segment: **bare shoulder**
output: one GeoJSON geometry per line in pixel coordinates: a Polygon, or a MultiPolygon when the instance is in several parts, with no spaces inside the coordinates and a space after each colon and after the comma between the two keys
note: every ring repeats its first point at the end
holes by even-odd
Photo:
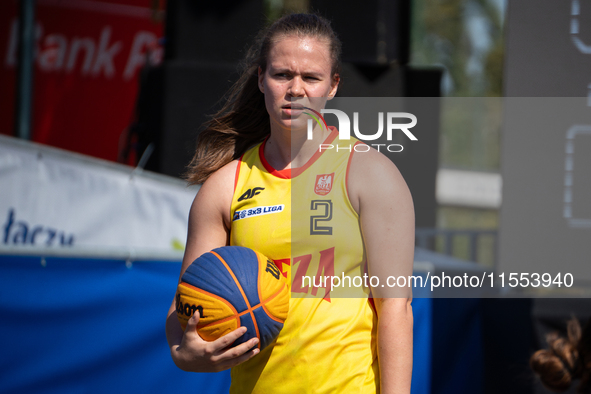
{"type": "Polygon", "coordinates": [[[235,173],[239,161],[232,161],[212,174],[203,184],[198,192],[190,209],[189,218],[187,240],[181,271],[181,276],[186,268],[198,257],[211,250],[228,244],[230,229],[230,210],[233,194],[235,173]]]}
{"type": "Polygon", "coordinates": [[[191,208],[190,223],[197,216],[200,218],[207,218],[211,215],[221,215],[225,225],[229,225],[229,213],[234,190],[234,185],[236,172],[238,165],[238,160],[234,160],[216,171],[204,182],[196,196],[191,208]]]}
{"type": "Polygon", "coordinates": [[[412,207],[412,199],[407,185],[402,175],[394,163],[383,154],[372,148],[365,152],[355,152],[351,159],[348,177],[348,192],[352,205],[359,214],[363,206],[363,202],[374,202],[378,199],[389,198],[398,203],[407,206],[405,208],[412,207]]]}
{"type": "MultiPolygon", "coordinates": [[[[359,215],[370,275],[380,276],[380,283],[386,282],[386,278],[412,275],[414,248],[414,229],[415,223],[413,201],[409,190],[401,174],[395,165],[384,155],[372,149],[367,152],[356,152],[351,160],[348,189],[351,200],[356,199],[357,208],[352,201],[353,208],[357,209],[359,215]]],[[[374,297],[381,298],[407,298],[411,296],[410,289],[397,287],[393,288],[374,288],[374,297]]]]}
{"type": "Polygon", "coordinates": [[[236,172],[239,161],[237,160],[233,160],[216,171],[204,182],[198,194],[204,193],[213,194],[222,194],[233,193],[236,172]]]}

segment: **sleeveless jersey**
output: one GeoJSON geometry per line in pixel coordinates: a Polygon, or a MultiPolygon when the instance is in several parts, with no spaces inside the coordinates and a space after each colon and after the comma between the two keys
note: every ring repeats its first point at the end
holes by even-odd
{"type": "MultiPolygon", "coordinates": [[[[289,314],[277,340],[252,359],[232,369],[231,393],[374,393],[379,392],[379,385],[376,342],[377,322],[375,312],[367,296],[367,287],[362,282],[365,264],[365,254],[358,216],[349,200],[347,190],[347,175],[355,143],[362,144],[354,139],[343,148],[317,151],[304,167],[278,171],[272,168],[264,157],[264,142],[247,151],[238,164],[235,181],[235,190],[231,208],[231,245],[246,246],[262,253],[274,261],[284,275],[290,279],[291,297],[289,314]],[[331,289],[332,276],[347,282],[345,286],[331,289]]],[[[332,144],[338,133],[333,127],[324,144],[332,144]]]]}

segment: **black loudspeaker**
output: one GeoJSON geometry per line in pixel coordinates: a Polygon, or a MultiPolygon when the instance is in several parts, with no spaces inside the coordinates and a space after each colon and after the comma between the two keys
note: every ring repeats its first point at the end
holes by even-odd
{"type": "Polygon", "coordinates": [[[196,138],[201,127],[211,114],[215,113],[223,105],[222,98],[238,75],[235,66],[222,64],[215,66],[208,64],[197,64],[192,62],[170,61],[164,63],[164,83],[163,127],[160,141],[159,172],[173,176],[182,176],[196,148],[196,138]]]}
{"type": "Polygon", "coordinates": [[[341,73],[341,80],[337,94],[342,97],[399,97],[404,95],[404,71],[402,67],[387,65],[388,66],[372,65],[363,65],[347,62],[343,62],[341,73]]]}
{"type": "Polygon", "coordinates": [[[205,2],[190,0],[169,0],[167,4],[166,25],[165,60],[160,71],[160,87],[143,90],[151,97],[140,96],[138,105],[145,109],[154,107],[140,103],[159,103],[159,115],[148,112],[146,118],[157,118],[155,122],[143,122],[144,139],[140,141],[138,151],[141,156],[144,147],[153,142],[154,150],[147,165],[148,169],[174,176],[182,176],[195,150],[196,138],[201,126],[221,105],[221,100],[233,82],[238,78],[237,65],[244,56],[247,47],[264,24],[263,2],[259,0],[233,0],[222,2],[205,2]]]}
{"type": "Polygon", "coordinates": [[[338,0],[310,0],[310,9],[315,11],[331,20],[333,27],[343,43],[343,61],[364,64],[386,65],[393,62],[403,65],[408,63],[410,43],[410,0],[367,0],[357,5],[348,5],[338,0]]]}
{"type": "Polygon", "coordinates": [[[415,206],[415,223],[417,227],[436,227],[436,214],[437,210],[436,193],[436,178],[439,165],[439,153],[440,109],[441,105],[440,92],[440,83],[442,76],[442,69],[417,69],[405,67],[405,82],[406,110],[416,116],[419,121],[415,129],[418,140],[417,146],[410,144],[409,148],[393,160],[403,175],[412,193],[415,206]]]}
{"type": "Polygon", "coordinates": [[[263,2],[259,0],[231,0],[221,1],[167,0],[165,59],[169,59],[236,63],[243,57],[247,45],[251,43],[259,30],[264,24],[264,17],[263,2]]]}
{"type": "Polygon", "coordinates": [[[162,124],[163,88],[163,80],[164,70],[162,66],[152,66],[146,65],[141,72],[139,82],[139,92],[136,102],[135,119],[128,129],[128,141],[120,161],[124,162],[128,162],[127,157],[132,149],[136,151],[135,165],[141,165],[144,169],[152,171],[159,171],[160,165],[160,149],[156,149],[160,144],[162,124]],[[145,153],[144,161],[140,164],[139,162],[145,153]]]}

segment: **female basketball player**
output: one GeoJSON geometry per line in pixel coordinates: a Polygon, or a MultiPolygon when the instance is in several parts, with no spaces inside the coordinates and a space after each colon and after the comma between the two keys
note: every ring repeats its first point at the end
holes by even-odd
{"type": "Polygon", "coordinates": [[[203,341],[196,332],[199,315],[192,317],[183,333],[176,317],[174,301],[169,311],[166,330],[173,359],[177,366],[185,371],[208,372],[233,368],[231,392],[281,393],[302,392],[409,393],[412,368],[412,313],[409,294],[390,298],[374,292],[372,300],[367,297],[338,298],[325,287],[320,289],[302,283],[298,275],[362,275],[367,271],[387,283],[384,275],[394,272],[411,276],[414,247],[414,211],[409,190],[394,164],[375,149],[358,153],[318,149],[321,143],[337,143],[337,130],[315,127],[312,140],[307,140],[305,105],[318,111],[336,94],[339,83],[340,43],[326,20],[314,15],[296,14],[283,17],[262,33],[248,55],[245,71],[230,93],[226,104],[200,135],[197,151],[190,168],[190,182],[203,184],[191,208],[188,237],[181,273],[200,255],[220,246],[239,245],[254,249],[274,260],[287,278],[294,269],[289,315],[275,344],[258,353],[256,338],[235,347],[228,347],[247,330],[240,328],[212,342],[203,341]],[[242,218],[234,212],[249,208],[281,204],[286,208],[271,214],[242,218]]]}

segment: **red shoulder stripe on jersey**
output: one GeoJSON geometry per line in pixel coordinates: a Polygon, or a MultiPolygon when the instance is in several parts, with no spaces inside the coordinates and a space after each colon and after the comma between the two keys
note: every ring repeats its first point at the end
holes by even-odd
{"type": "Polygon", "coordinates": [[[241,164],[243,160],[244,155],[243,153],[238,162],[238,163],[235,175],[234,186],[234,194],[236,191],[237,183],[238,183],[240,168],[241,168],[241,164]]]}
{"type": "Polygon", "coordinates": [[[351,201],[348,190],[348,187],[349,171],[352,160],[353,155],[355,151],[354,148],[359,144],[363,144],[361,143],[363,142],[359,141],[355,143],[348,159],[347,168],[346,167],[345,185],[347,198],[349,199],[349,203],[351,201]]]}
{"type": "Polygon", "coordinates": [[[368,298],[368,301],[371,307],[376,315],[377,317],[377,309],[375,305],[374,299],[372,298],[368,298]]]}
{"type": "MultiPolygon", "coordinates": [[[[368,302],[370,306],[373,310],[377,317],[377,310],[374,299],[372,293],[371,288],[368,295],[368,302]]],[[[365,262],[363,264],[363,273],[365,274],[369,274],[368,263],[368,262],[366,259],[365,262]]]]}
{"type": "MultiPolygon", "coordinates": [[[[316,161],[317,161],[322,154],[320,150],[316,151],[312,157],[308,161],[304,166],[291,169],[277,170],[270,165],[267,161],[264,156],[264,148],[266,140],[261,145],[259,151],[260,160],[265,168],[270,174],[283,179],[290,179],[296,177],[302,173],[308,168],[316,161]]],[[[322,144],[331,144],[338,135],[338,130],[333,126],[328,126],[331,132],[322,144]]]]}

